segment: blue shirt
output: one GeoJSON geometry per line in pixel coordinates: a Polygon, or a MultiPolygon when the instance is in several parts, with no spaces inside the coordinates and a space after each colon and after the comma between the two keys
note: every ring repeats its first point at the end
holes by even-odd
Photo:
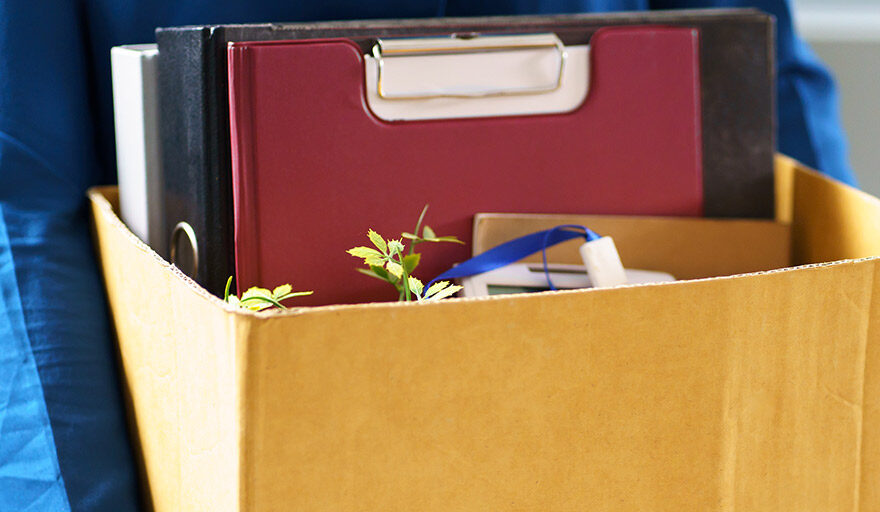
{"type": "Polygon", "coordinates": [[[836,93],[830,76],[803,42],[794,35],[789,4],[784,0],[738,1],[656,0],[376,0],[328,0],[317,2],[266,0],[156,0],[140,2],[121,0],[0,0],[0,510],[33,511],[129,511],[138,509],[138,485],[126,429],[113,345],[101,280],[90,238],[84,195],[89,186],[115,181],[115,165],[109,51],[114,45],[154,41],[155,26],[239,22],[583,12],[679,8],[755,6],[777,16],[779,150],[842,181],[853,183],[839,120],[836,93]]]}

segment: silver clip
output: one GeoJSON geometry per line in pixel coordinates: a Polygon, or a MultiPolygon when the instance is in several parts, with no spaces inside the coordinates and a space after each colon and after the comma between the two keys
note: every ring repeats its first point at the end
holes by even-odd
{"type": "Polygon", "coordinates": [[[377,93],[380,98],[387,100],[413,100],[437,98],[482,98],[495,96],[528,95],[549,93],[561,89],[567,53],[563,44],[556,35],[548,34],[476,36],[475,35],[423,38],[378,39],[372,50],[372,54],[378,64],[377,93]],[[559,65],[555,80],[547,86],[518,88],[490,89],[477,92],[455,93],[406,94],[388,94],[384,87],[384,64],[386,59],[425,56],[453,55],[488,52],[503,52],[537,50],[541,49],[555,50],[559,57],[559,65]]]}

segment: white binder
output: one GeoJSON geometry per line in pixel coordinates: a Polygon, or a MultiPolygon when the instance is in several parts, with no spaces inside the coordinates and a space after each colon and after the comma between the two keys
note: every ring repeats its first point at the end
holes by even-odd
{"type": "Polygon", "coordinates": [[[163,244],[160,231],[162,224],[162,187],[158,114],[158,50],[155,44],[118,46],[111,49],[111,57],[118,177],[121,218],[135,234],[145,242],[157,249],[163,244]]]}

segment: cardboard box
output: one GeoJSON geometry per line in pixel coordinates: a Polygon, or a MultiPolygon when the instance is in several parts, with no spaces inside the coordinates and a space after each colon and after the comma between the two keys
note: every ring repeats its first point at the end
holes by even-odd
{"type": "Polygon", "coordinates": [[[91,190],[97,238],[152,503],[160,511],[389,510],[701,510],[880,511],[880,293],[875,293],[880,251],[880,201],[780,158],[778,165],[778,221],[791,224],[792,265],[829,262],[767,272],[654,285],[448,301],[429,304],[385,303],[322,307],[259,315],[230,308],[175,270],[131,234],[116,217],[114,189],[91,190]]]}

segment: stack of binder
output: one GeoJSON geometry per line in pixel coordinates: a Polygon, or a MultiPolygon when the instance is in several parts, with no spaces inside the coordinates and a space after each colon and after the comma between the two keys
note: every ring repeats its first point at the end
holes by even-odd
{"type": "MultiPolygon", "coordinates": [[[[158,123],[152,132],[136,117],[117,109],[118,132],[140,125],[147,147],[161,147],[161,162],[148,161],[138,182],[147,181],[150,229],[143,232],[147,242],[210,291],[220,295],[229,276],[235,274],[238,290],[287,282],[317,292],[298,303],[307,305],[362,302],[387,298],[381,284],[359,279],[345,250],[358,242],[369,227],[388,234],[410,230],[412,219],[426,202],[434,229],[470,242],[473,216],[479,212],[654,215],[762,218],[773,217],[773,24],[770,16],[751,9],[584,15],[174,27],[157,29],[158,69],[151,69],[155,88],[143,87],[143,107],[158,109],[158,123]]],[[[468,246],[430,247],[421,270],[428,278],[469,257],[468,246]]],[[[120,155],[120,173],[132,161],[120,155]]],[[[128,195],[121,189],[124,215],[128,195]]]]}

